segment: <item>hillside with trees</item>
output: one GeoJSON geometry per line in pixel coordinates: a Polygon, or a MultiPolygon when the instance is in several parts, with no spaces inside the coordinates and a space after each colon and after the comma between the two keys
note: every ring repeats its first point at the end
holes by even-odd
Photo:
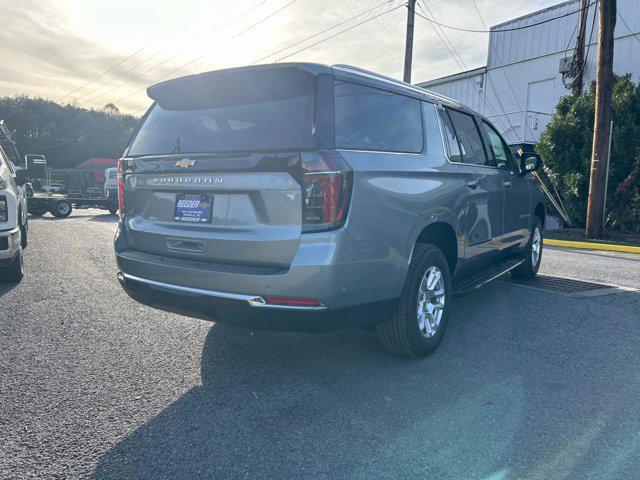
{"type": "Polygon", "coordinates": [[[119,158],[140,118],[130,115],[122,114],[114,104],[108,104],[99,110],[82,108],[68,104],[61,105],[50,100],[21,95],[13,97],[0,97],[0,119],[4,119],[9,129],[16,132],[14,136],[17,148],[22,156],[29,153],[45,155],[49,166],[56,168],[71,168],[92,157],[119,158]]]}

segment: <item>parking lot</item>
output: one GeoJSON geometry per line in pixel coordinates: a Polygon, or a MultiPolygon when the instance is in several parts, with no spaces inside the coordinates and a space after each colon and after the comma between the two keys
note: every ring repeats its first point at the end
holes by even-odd
{"type": "MultiPolygon", "coordinates": [[[[437,352],[423,361],[409,361],[383,352],[372,333],[358,330],[321,334],[278,333],[227,327],[153,310],[130,301],[118,286],[111,242],[117,224],[114,216],[88,209],[66,219],[32,218],[25,279],[17,287],[0,286],[3,316],[0,325],[0,478],[44,477],[147,478],[207,477],[212,478],[437,478],[464,479],[637,478],[640,461],[640,291],[620,289],[606,295],[563,294],[499,281],[456,301],[446,336],[437,352]]],[[[547,249],[540,273],[640,289],[640,255],[547,249]]]]}

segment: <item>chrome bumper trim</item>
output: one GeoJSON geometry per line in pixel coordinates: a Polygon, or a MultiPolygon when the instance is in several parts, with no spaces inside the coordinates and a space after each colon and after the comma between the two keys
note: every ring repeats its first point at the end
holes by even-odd
{"type": "Polygon", "coordinates": [[[118,276],[119,281],[126,282],[127,280],[161,288],[187,293],[203,295],[218,298],[246,301],[251,307],[293,310],[312,311],[324,310],[327,306],[321,305],[312,307],[302,306],[275,305],[266,303],[262,296],[239,294],[209,290],[195,288],[160,282],[127,274],[119,271],[118,276]]]}

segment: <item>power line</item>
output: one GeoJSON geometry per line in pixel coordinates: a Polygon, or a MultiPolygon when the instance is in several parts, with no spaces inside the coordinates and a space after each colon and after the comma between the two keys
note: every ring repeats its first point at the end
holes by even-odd
{"type": "Polygon", "coordinates": [[[106,74],[112,71],[119,66],[128,60],[132,58],[150,45],[146,43],[146,45],[136,51],[128,56],[100,74],[79,87],[69,92],[63,96],[59,98],[56,102],[60,102],[60,101],[85,87],[92,83],[106,74]]]}
{"type": "MultiPolygon", "coordinates": [[[[530,28],[547,23],[581,12],[583,8],[535,23],[519,27],[499,29],[487,30],[470,29],[453,26],[441,23],[432,18],[430,18],[424,15],[418,14],[420,17],[428,21],[436,24],[442,27],[458,31],[473,33],[498,33],[514,31],[530,28]]],[[[584,8],[588,8],[595,3],[595,0],[584,8]]]]}
{"type": "MultiPolygon", "coordinates": [[[[523,108],[519,101],[519,98],[506,72],[506,68],[497,48],[494,44],[492,38],[491,33],[489,33],[488,37],[490,52],[492,49],[501,67],[500,68],[512,94],[519,110],[522,111],[525,116],[527,115],[526,109],[523,108]]],[[[480,20],[485,29],[487,28],[486,23],[478,6],[476,0],[471,0],[478,14],[480,20]]],[[[489,81],[489,69],[487,69],[487,80],[489,81]]],[[[528,123],[525,118],[523,122],[527,126],[528,123]]],[[[523,124],[523,133],[526,134],[525,128],[523,124]]],[[[509,122],[513,129],[513,124],[509,121],[509,122]]],[[[530,129],[528,133],[531,133],[530,129]]],[[[523,142],[524,140],[524,134],[523,136],[523,142]]],[[[503,108],[503,113],[505,113],[503,108]]]]}
{"type": "MultiPolygon", "coordinates": [[[[509,126],[509,129],[515,131],[515,127],[508,116],[509,115],[502,115],[505,114],[505,110],[499,97],[496,92],[495,88],[488,75],[485,76],[488,86],[491,88],[503,114],[499,114],[492,104],[488,102],[487,95],[482,93],[479,88],[472,83],[471,85],[483,100],[484,105],[490,109],[494,116],[499,117],[504,116],[509,126]]],[[[430,23],[430,24],[444,45],[449,51],[459,67],[463,70],[467,69],[466,65],[444,30],[440,28],[434,23],[430,23]]],[[[431,17],[436,17],[425,1],[423,2],[418,2],[418,7],[424,12],[426,10],[431,17]]]]}
{"type": "MultiPolygon", "coordinates": [[[[132,66],[123,72],[112,78],[107,82],[83,94],[75,100],[77,101],[91,94],[112,83],[116,80],[123,77],[140,66],[148,62],[169,49],[163,48],[148,58],[132,66]]],[[[240,19],[257,8],[266,3],[266,0],[261,0],[258,4],[250,7],[232,20],[221,27],[219,32],[227,28],[240,19]]],[[[138,78],[143,74],[141,74],[119,84],[116,88],[113,88],[97,96],[79,103],[79,104],[88,103],[129,83],[134,79],[138,78]]],[[[184,53],[182,50],[167,59],[146,72],[147,73],[153,70],[184,53]]],[[[224,12],[230,7],[235,4],[237,0],[233,1],[218,11],[214,16],[217,16],[224,12]]],[[[113,68],[100,75],[101,76],[113,70],[113,68]]],[[[147,44],[144,48],[150,44],[147,44]]]]}
{"type": "MultiPolygon", "coordinates": [[[[217,47],[222,45],[234,39],[253,28],[264,21],[283,10],[296,1],[292,0],[289,3],[250,26],[239,33],[227,39],[216,46],[217,47]]],[[[223,29],[265,3],[266,0],[262,0],[260,3],[248,9],[222,28],[223,29]]],[[[180,54],[181,52],[178,53],[163,61],[156,65],[151,69],[136,76],[134,78],[138,78],[143,74],[155,70],[180,54]]],[[[184,68],[189,64],[206,55],[204,54],[190,61],[161,78],[159,81],[176,72],[184,68]]],[[[87,103],[103,96],[110,92],[119,88],[130,81],[125,81],[116,87],[85,102],[87,103]]],[[[134,95],[146,89],[146,87],[143,87],[111,103],[117,103],[134,95]]],[[[76,125],[83,122],[80,118],[72,125],[76,125]]],[[[53,132],[59,132],[62,128],[58,128],[53,132]]]]}
{"type": "Polygon", "coordinates": [[[618,8],[617,10],[617,14],[618,16],[629,32],[636,40],[640,42],[640,38],[639,38],[637,33],[634,33],[627,23],[618,8]]]}
{"type": "MultiPolygon", "coordinates": [[[[430,25],[441,41],[445,47],[449,52],[458,65],[461,70],[467,70],[466,64],[457,52],[453,46],[450,40],[447,36],[443,29],[434,23],[430,23],[430,25]]],[[[424,8],[421,2],[418,2],[418,6],[424,13],[425,9],[432,17],[434,16],[432,12],[426,3],[426,0],[425,1],[424,8]]]]}
{"type": "MultiPolygon", "coordinates": [[[[337,33],[329,37],[327,37],[315,43],[279,59],[276,62],[326,41],[372,20],[406,5],[402,4],[369,18],[337,33]]],[[[78,141],[79,139],[75,138],[39,147],[37,151],[42,151],[78,141]]],[[[372,9],[366,11],[334,26],[309,37],[303,41],[313,38],[334,28],[343,24],[348,21],[370,12],[372,9]]],[[[106,129],[102,129],[84,134],[82,138],[85,138],[110,131],[119,127],[115,125],[106,129]]],[[[268,18],[272,16],[292,4],[296,0],[292,0],[291,2],[245,30],[247,31],[268,18]]],[[[119,100],[120,101],[144,89],[144,88],[128,95],[119,100]]],[[[283,51],[282,49],[269,55],[269,57],[275,55],[283,51]]],[[[378,4],[376,8],[392,1],[391,0],[378,4]]],[[[167,76],[172,74],[185,67],[186,64],[173,72],[168,74],[167,76]]],[[[243,33],[243,32],[225,41],[224,43],[233,39],[243,33]]],[[[141,110],[131,115],[138,115],[146,110],[141,110]]],[[[292,45],[284,49],[285,50],[302,42],[298,42],[292,45]]],[[[77,132],[71,135],[81,134],[84,132],[77,132]]]]}
{"type": "MultiPolygon", "coordinates": [[[[119,66],[135,56],[150,45],[150,43],[148,43],[131,54],[115,64],[111,67],[85,83],[56,100],[57,104],[65,98],[82,89],[108,73],[109,73],[119,66]]],[[[220,15],[237,2],[237,0],[234,0],[228,4],[218,11],[214,16],[220,15]]],[[[82,95],[85,96],[86,94],[82,95]]]]}
{"type": "MultiPolygon", "coordinates": [[[[246,28],[237,34],[232,36],[216,46],[217,47],[227,43],[237,38],[248,31],[272,17],[286,8],[293,4],[297,0],[292,0],[275,11],[246,28]]],[[[160,81],[169,76],[183,69],[190,64],[205,56],[206,54],[200,56],[195,58],[169,73],[157,81],[160,81]]],[[[77,141],[79,139],[71,139],[65,141],[39,147],[41,151],[77,141]]],[[[144,86],[143,88],[135,91],[126,96],[116,100],[116,103],[128,98],[141,91],[147,89],[144,86]]],[[[99,130],[99,131],[87,133],[84,137],[91,136],[104,132],[104,130],[99,130]]],[[[82,130],[71,134],[72,135],[83,134],[82,130]]],[[[145,110],[140,110],[132,115],[136,115],[143,112],[145,110]]]]}
{"type": "MultiPolygon", "coordinates": [[[[245,33],[255,27],[292,5],[297,0],[291,0],[291,1],[275,11],[251,25],[237,34],[216,45],[214,48],[221,46],[237,38],[245,33]]],[[[156,83],[161,81],[170,76],[182,70],[208,54],[208,52],[189,61],[165,75],[156,81],[156,83]]],[[[148,87],[144,87],[118,99],[114,103],[120,102],[146,89],[148,87]]]]}
{"type": "Polygon", "coordinates": [[[394,2],[396,0],[387,0],[365,11],[351,17],[330,27],[305,38],[297,42],[280,49],[268,55],[262,57],[252,62],[250,65],[253,65],[273,56],[278,54],[303,43],[322,34],[334,29],[340,26],[366,14],[378,8],[383,5],[394,2]]]}
{"type": "MultiPolygon", "coordinates": [[[[76,100],[77,102],[81,99],[109,85],[118,79],[133,71],[138,67],[148,62],[159,55],[167,49],[161,49],[146,59],[142,61],[137,63],[126,70],[120,74],[112,78],[107,82],[87,92],[80,96],[76,100]]],[[[92,102],[90,101],[94,98],[88,100],[84,100],[83,102],[79,102],[79,104],[92,102]]],[[[111,91],[112,90],[108,90],[107,93],[111,91]]],[[[99,99],[99,97],[94,97],[99,99]]]]}
{"type": "Polygon", "coordinates": [[[401,4],[374,16],[367,19],[332,35],[310,45],[300,49],[294,52],[279,58],[274,61],[274,63],[283,60],[303,51],[313,47],[317,45],[333,38],[341,34],[351,30],[366,23],[393,11],[406,6],[406,4],[401,4]]]}

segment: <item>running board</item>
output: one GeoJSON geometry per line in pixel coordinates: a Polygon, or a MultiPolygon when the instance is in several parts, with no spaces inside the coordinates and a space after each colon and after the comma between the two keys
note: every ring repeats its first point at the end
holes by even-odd
{"type": "Polygon", "coordinates": [[[466,294],[478,289],[491,281],[496,279],[512,270],[524,262],[524,259],[520,258],[513,258],[504,260],[470,276],[464,278],[458,281],[453,283],[453,291],[454,295],[461,295],[466,294]]]}

